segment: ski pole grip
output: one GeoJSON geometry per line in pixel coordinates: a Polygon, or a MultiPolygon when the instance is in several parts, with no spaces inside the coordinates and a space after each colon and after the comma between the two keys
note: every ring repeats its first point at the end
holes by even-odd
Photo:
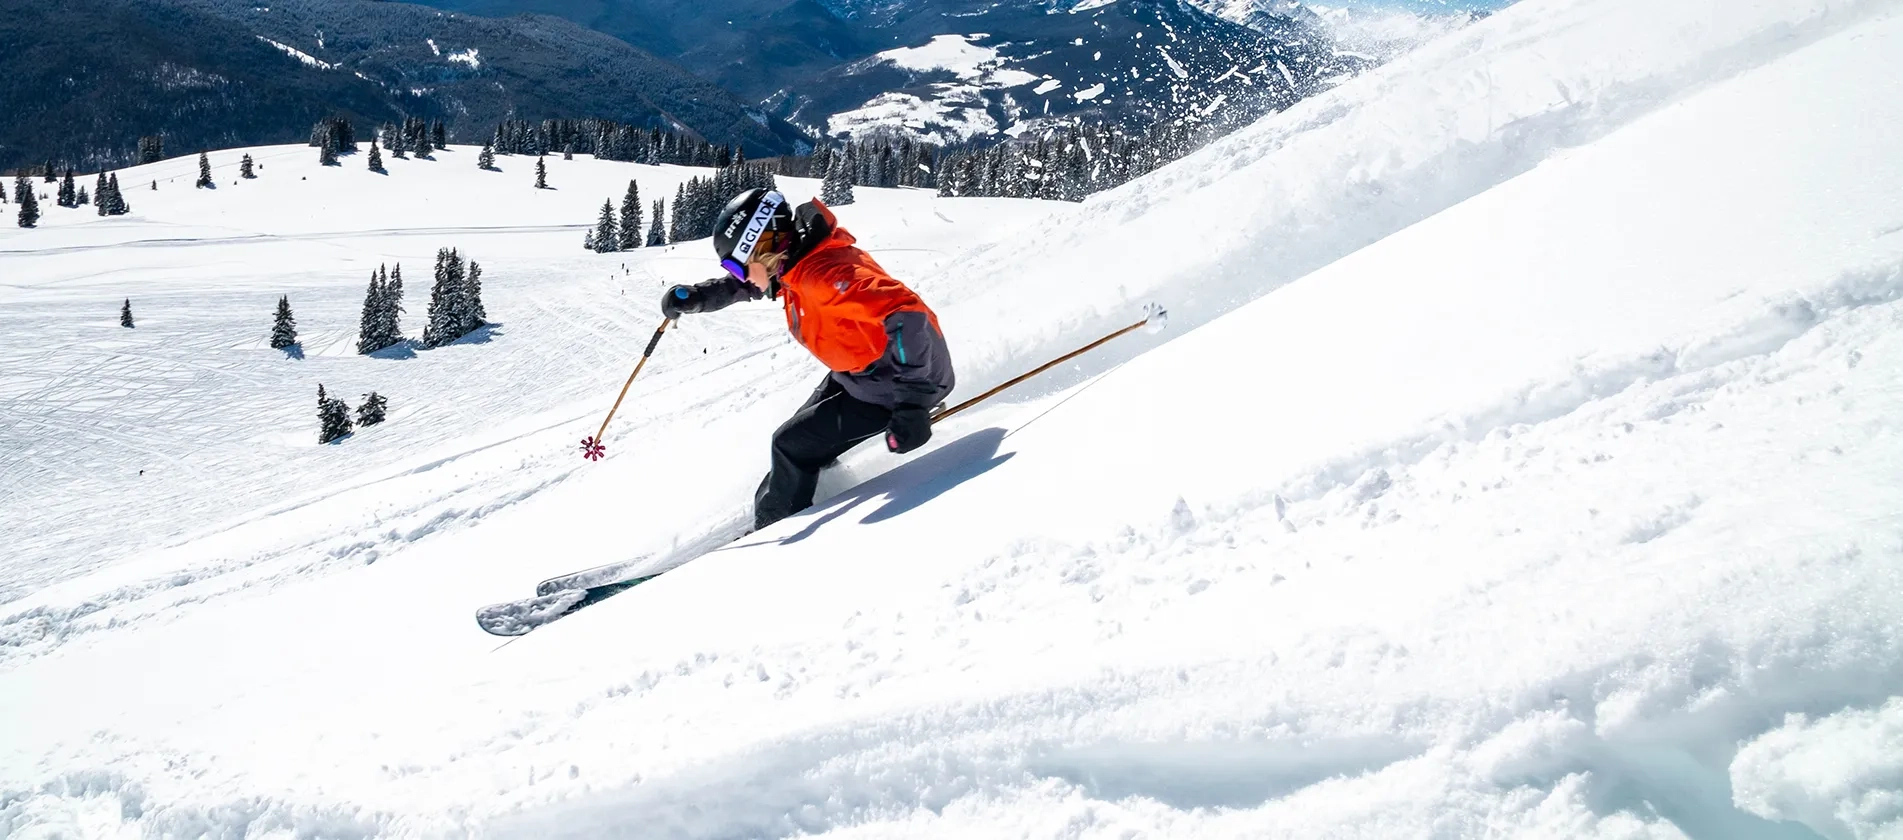
{"type": "Polygon", "coordinates": [[[643,353],[643,358],[651,356],[668,325],[673,322],[665,320],[657,329],[651,338],[643,353]]]}

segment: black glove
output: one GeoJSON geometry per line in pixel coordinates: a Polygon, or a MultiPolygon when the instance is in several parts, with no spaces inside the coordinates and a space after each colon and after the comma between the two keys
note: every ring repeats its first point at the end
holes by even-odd
{"type": "Polygon", "coordinates": [[[886,441],[889,451],[901,454],[910,452],[926,444],[931,436],[931,422],[929,412],[924,407],[902,405],[894,409],[888,425],[886,441]]]}
{"type": "Polygon", "coordinates": [[[705,297],[697,286],[675,285],[664,292],[660,309],[667,320],[677,320],[681,314],[701,312],[705,297]]]}

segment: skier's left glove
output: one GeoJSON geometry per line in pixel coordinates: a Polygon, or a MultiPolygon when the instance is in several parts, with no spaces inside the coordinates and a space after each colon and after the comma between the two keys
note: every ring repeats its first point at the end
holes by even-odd
{"type": "Polygon", "coordinates": [[[927,443],[931,436],[931,423],[929,411],[923,407],[902,405],[894,409],[888,426],[886,440],[889,451],[901,454],[913,451],[927,443]]]}
{"type": "Polygon", "coordinates": [[[661,304],[661,308],[664,318],[671,320],[678,320],[680,315],[686,313],[697,313],[702,311],[703,302],[700,288],[693,286],[675,285],[664,292],[661,304]]]}

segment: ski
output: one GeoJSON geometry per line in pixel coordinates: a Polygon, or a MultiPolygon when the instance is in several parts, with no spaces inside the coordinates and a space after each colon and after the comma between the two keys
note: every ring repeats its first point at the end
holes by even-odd
{"type": "Polygon", "coordinates": [[[534,597],[488,605],[476,611],[477,624],[485,631],[498,636],[519,636],[626,591],[753,533],[745,516],[738,515],[691,542],[677,546],[660,557],[646,555],[632,560],[603,565],[547,579],[539,583],[534,597]]]}
{"type": "Polygon", "coordinates": [[[586,588],[564,589],[524,599],[485,606],[476,612],[476,621],[484,631],[500,636],[519,636],[655,578],[658,573],[586,588]]]}

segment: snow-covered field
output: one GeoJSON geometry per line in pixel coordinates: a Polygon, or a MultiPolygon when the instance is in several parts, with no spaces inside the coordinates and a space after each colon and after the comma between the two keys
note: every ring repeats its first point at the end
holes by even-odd
{"type": "Polygon", "coordinates": [[[841,219],[940,311],[968,395],[1166,303],[1172,330],[1128,339],[939,427],[933,448],[902,460],[870,448],[847,457],[820,507],[506,646],[472,626],[476,605],[527,595],[540,577],[684,544],[744,512],[772,430],[820,376],[766,304],[688,320],[666,337],[608,433],[608,460],[575,457],[654,327],[661,286],[712,274],[705,243],[608,256],[580,251],[583,225],[633,177],[652,199],[693,171],[551,158],[551,192],[534,192],[528,159],[478,173],[467,147],[370,175],[358,157],[325,171],[302,146],[257,150],[262,178],[232,185],[236,151],[214,153],[220,188],[195,192],[191,157],[121,172],[134,215],[109,220],[51,207],[40,230],[0,229],[0,599],[0,834],[21,837],[1482,837],[1903,838],[1903,130],[1903,2],[1528,0],[1123,188],[1074,207],[863,189],[841,219]],[[431,254],[452,245],[482,262],[492,330],[453,346],[382,359],[350,354],[368,271],[401,259],[418,333],[431,254]],[[315,445],[316,383],[348,398],[373,388],[391,398],[392,421],[331,446],[315,445]],[[288,293],[306,344],[301,360],[266,347],[271,305],[288,293]],[[116,326],[126,296],[140,325],[116,326]]]}

